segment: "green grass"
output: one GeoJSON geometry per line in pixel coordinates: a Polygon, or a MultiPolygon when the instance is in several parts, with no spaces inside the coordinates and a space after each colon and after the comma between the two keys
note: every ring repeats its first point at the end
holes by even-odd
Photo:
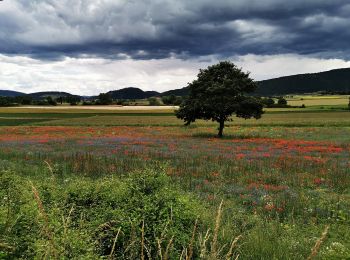
{"type": "Polygon", "coordinates": [[[31,118],[0,118],[0,126],[13,126],[26,125],[30,125],[41,122],[40,123],[48,121],[48,119],[43,119],[37,118],[39,119],[31,118]]]}
{"type": "Polygon", "coordinates": [[[114,108],[111,106],[100,106],[96,108],[92,108],[88,106],[86,107],[82,106],[76,107],[63,106],[63,107],[58,106],[56,107],[48,107],[44,108],[40,107],[33,106],[29,107],[0,107],[0,113],[8,114],[9,113],[13,113],[34,114],[38,113],[59,114],[77,114],[75,113],[82,114],[98,114],[103,113],[112,114],[116,113],[121,114],[127,113],[125,114],[138,114],[149,113],[154,114],[161,113],[173,113],[173,109],[159,107],[159,109],[148,109],[147,106],[142,109],[133,109],[133,106],[130,107],[130,109],[119,109],[118,107],[114,108]]]}
{"type": "MultiPolygon", "coordinates": [[[[180,126],[184,123],[175,117],[173,113],[149,112],[142,113],[133,111],[119,113],[105,113],[100,111],[100,113],[79,113],[75,112],[67,113],[46,113],[41,110],[41,112],[33,113],[0,113],[0,125],[4,126],[9,125],[43,125],[86,126],[145,126],[149,125],[158,126],[180,126]]],[[[233,125],[250,126],[252,125],[261,126],[350,126],[350,111],[335,111],[329,110],[325,111],[321,109],[316,111],[302,110],[296,110],[281,111],[277,110],[268,110],[260,120],[246,120],[234,117],[232,122],[227,122],[228,126],[233,125]]],[[[198,120],[192,126],[213,126],[217,123],[209,121],[198,120]]]]}
{"type": "Polygon", "coordinates": [[[151,112],[153,113],[148,112],[142,113],[129,111],[124,113],[120,112],[108,113],[103,112],[97,113],[99,112],[93,113],[77,113],[72,111],[71,113],[47,113],[43,112],[29,113],[0,113],[0,118],[43,118],[47,119],[76,118],[81,118],[97,116],[152,116],[172,116],[175,114],[173,113],[161,113],[151,112]]]}
{"type": "Polygon", "coordinates": [[[210,237],[206,245],[206,259],[224,259],[233,239],[239,237],[233,251],[233,260],[238,254],[240,259],[306,259],[328,224],[330,228],[317,254],[317,259],[348,259],[350,255],[350,170],[350,111],[292,111],[286,112],[274,110],[263,115],[262,120],[242,120],[236,118],[226,126],[223,139],[216,138],[217,126],[215,122],[199,121],[189,127],[182,126],[182,122],[169,113],[80,113],[75,111],[70,113],[14,113],[2,111],[0,133],[0,258],[78,258],[95,259],[101,256],[108,258],[115,239],[117,250],[112,253],[117,257],[140,258],[142,243],[155,254],[159,253],[158,241],[163,240],[160,244],[163,259],[168,244],[173,240],[170,259],[178,259],[183,250],[187,253],[193,248],[193,257],[198,259],[203,249],[203,238],[209,228],[210,237]],[[156,176],[162,176],[160,181],[144,176],[145,169],[149,169],[156,176]],[[221,218],[216,217],[221,200],[224,200],[221,218]],[[191,241],[196,218],[199,224],[191,241]],[[225,245],[224,250],[218,255],[219,248],[225,245]],[[123,232],[116,238],[119,228],[123,232]]]}
{"type": "Polygon", "coordinates": [[[349,102],[349,97],[347,96],[318,96],[310,97],[304,96],[306,97],[301,97],[290,99],[287,98],[288,104],[294,106],[300,106],[304,104],[306,107],[315,106],[346,106],[349,102]]]}
{"type": "MultiPolygon", "coordinates": [[[[268,113],[264,114],[262,118],[258,120],[253,119],[249,120],[246,120],[234,117],[232,122],[227,122],[227,126],[233,125],[250,126],[329,126],[350,126],[350,113],[346,111],[344,112],[303,112],[305,113],[293,112],[284,113],[282,112],[268,113]]],[[[163,114],[163,116],[143,115],[143,116],[127,114],[129,115],[124,114],[123,116],[119,115],[105,116],[107,115],[98,115],[87,117],[52,120],[35,124],[38,125],[43,125],[88,126],[144,126],[150,125],[157,126],[182,126],[184,122],[178,119],[173,115],[163,114]]],[[[198,120],[192,126],[205,126],[203,125],[213,126],[217,124],[216,122],[198,120]]]]}

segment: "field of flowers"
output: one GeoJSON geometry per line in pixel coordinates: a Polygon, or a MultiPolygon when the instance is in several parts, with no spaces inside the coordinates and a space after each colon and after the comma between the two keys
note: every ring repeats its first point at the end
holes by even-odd
{"type": "MultiPolygon", "coordinates": [[[[0,172],[12,172],[39,187],[47,179],[55,178],[61,180],[59,185],[63,187],[73,179],[96,181],[106,178],[126,178],[131,172],[151,166],[157,168],[160,162],[173,184],[197,199],[205,209],[202,213],[204,219],[214,219],[219,205],[223,199],[223,209],[219,239],[226,247],[231,244],[231,239],[240,236],[232,256],[244,259],[299,259],[306,258],[311,254],[311,250],[326,228],[327,232],[321,241],[321,247],[317,249],[317,256],[321,259],[349,259],[350,252],[350,126],[343,111],[345,120],[336,126],[328,125],[322,126],[304,121],[302,126],[293,126],[293,119],[285,125],[245,125],[233,124],[225,129],[225,139],[215,138],[216,128],[212,123],[207,124],[203,123],[190,127],[171,125],[163,121],[166,117],[157,116],[157,124],[134,126],[129,126],[128,115],[119,120],[117,126],[87,126],[78,119],[62,119],[52,122],[48,125],[4,126],[0,128],[0,172]],[[72,125],[59,124],[60,120],[73,123],[72,125]]],[[[1,244],[12,247],[6,239],[0,235],[0,258],[2,250],[1,244]]],[[[6,203],[2,202],[0,213],[4,215],[6,211],[6,203]]],[[[110,116],[98,118],[108,124],[110,116]]],[[[43,189],[38,188],[39,194],[47,192],[43,189]]]]}

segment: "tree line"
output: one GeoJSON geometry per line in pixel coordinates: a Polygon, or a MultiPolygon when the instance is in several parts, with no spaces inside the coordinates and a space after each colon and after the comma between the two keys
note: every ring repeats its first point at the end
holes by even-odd
{"type": "Polygon", "coordinates": [[[33,98],[32,96],[27,95],[23,96],[9,97],[4,96],[0,96],[0,106],[3,107],[22,105],[52,105],[54,106],[58,104],[68,103],[71,105],[77,105],[81,100],[82,99],[78,96],[64,96],[56,97],[48,96],[40,98],[33,98]]]}

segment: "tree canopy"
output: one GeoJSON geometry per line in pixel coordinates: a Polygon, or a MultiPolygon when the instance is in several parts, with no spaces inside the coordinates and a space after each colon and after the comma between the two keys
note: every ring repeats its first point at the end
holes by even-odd
{"type": "Polygon", "coordinates": [[[196,80],[188,84],[189,92],[189,97],[181,104],[179,109],[176,113],[177,117],[184,120],[186,126],[198,119],[217,121],[219,124],[219,129],[218,136],[222,138],[225,121],[231,120],[231,116],[235,113],[237,117],[248,119],[253,118],[259,119],[263,112],[263,106],[259,100],[246,94],[254,91],[257,87],[254,81],[249,77],[249,73],[246,73],[229,61],[224,61],[214,65],[210,66],[206,69],[200,71],[196,80]]]}
{"type": "Polygon", "coordinates": [[[100,93],[98,97],[98,104],[104,105],[108,105],[112,104],[113,101],[111,96],[110,93],[100,93]]]}

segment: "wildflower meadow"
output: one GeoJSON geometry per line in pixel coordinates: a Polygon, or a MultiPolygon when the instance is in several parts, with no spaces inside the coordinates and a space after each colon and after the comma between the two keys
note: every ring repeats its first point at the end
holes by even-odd
{"type": "Polygon", "coordinates": [[[281,114],[277,116],[284,119],[284,123],[274,124],[241,124],[234,121],[225,128],[225,138],[216,138],[216,125],[210,122],[201,122],[190,127],[181,126],[181,121],[171,124],[167,123],[168,113],[163,116],[155,116],[151,124],[145,122],[130,125],[129,117],[142,118],[138,115],[116,116],[117,123],[113,126],[113,114],[105,115],[83,116],[79,126],[79,114],[73,120],[66,115],[62,120],[37,113],[34,117],[43,119],[20,126],[11,124],[0,127],[0,155],[1,189],[0,220],[0,257],[5,259],[20,258],[74,258],[95,259],[99,257],[155,259],[295,259],[311,258],[324,259],[346,259],[350,257],[350,137],[349,113],[343,113],[344,124],[333,125],[332,112],[323,113],[324,125],[302,118],[302,125],[293,125],[294,121],[288,119],[289,113],[281,114]],[[93,123],[88,125],[89,117],[93,123]]]}

